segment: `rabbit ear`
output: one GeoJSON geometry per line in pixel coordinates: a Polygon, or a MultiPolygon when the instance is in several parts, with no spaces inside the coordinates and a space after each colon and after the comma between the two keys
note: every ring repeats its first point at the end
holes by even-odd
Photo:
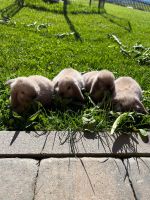
{"type": "Polygon", "coordinates": [[[90,93],[90,94],[94,94],[95,92],[98,88],[98,81],[99,81],[98,77],[96,77],[93,82],[91,86],[90,93]]]}
{"type": "Polygon", "coordinates": [[[12,87],[11,94],[11,99],[10,97],[12,107],[15,108],[19,105],[19,103],[17,99],[18,92],[16,88],[13,89],[12,87]]]}
{"type": "Polygon", "coordinates": [[[33,94],[32,98],[33,96],[33,99],[35,99],[39,96],[40,90],[39,86],[35,86],[34,88],[35,92],[35,94],[33,94]]]}
{"type": "Polygon", "coordinates": [[[74,95],[77,99],[83,101],[84,99],[84,97],[82,93],[80,88],[79,87],[77,83],[74,83],[73,85],[73,89],[74,95]]]}
{"type": "Polygon", "coordinates": [[[11,88],[12,83],[14,83],[17,79],[16,77],[15,79],[11,79],[7,81],[6,82],[5,84],[10,86],[11,88]]]}
{"type": "Polygon", "coordinates": [[[141,103],[139,99],[135,99],[135,105],[134,106],[137,112],[145,114],[148,114],[148,112],[145,108],[143,104],[141,103]]]}
{"type": "Polygon", "coordinates": [[[58,85],[58,80],[55,84],[54,82],[54,92],[58,93],[59,90],[58,85]]]}

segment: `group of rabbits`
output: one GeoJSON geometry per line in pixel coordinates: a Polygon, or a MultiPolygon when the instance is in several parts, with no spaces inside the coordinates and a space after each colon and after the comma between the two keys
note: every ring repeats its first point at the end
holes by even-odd
{"type": "Polygon", "coordinates": [[[50,107],[54,99],[51,97],[56,94],[62,98],[70,98],[75,101],[84,102],[84,98],[83,91],[87,92],[95,103],[101,102],[105,96],[109,95],[113,110],[118,112],[135,111],[141,113],[146,114],[148,113],[141,101],[142,95],[142,91],[140,86],[135,80],[130,77],[121,77],[115,80],[113,73],[107,70],[93,71],[82,74],[76,70],[72,68],[65,68],[55,77],[51,80],[45,77],[37,75],[33,75],[28,77],[20,77],[13,79],[11,79],[6,82],[11,88],[11,93],[10,97],[11,105],[14,111],[21,113],[25,112],[29,107],[34,100],[39,101],[43,106],[50,107]]]}

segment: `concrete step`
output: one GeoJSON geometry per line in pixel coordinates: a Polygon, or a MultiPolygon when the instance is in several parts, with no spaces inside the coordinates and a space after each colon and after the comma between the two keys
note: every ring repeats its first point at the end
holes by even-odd
{"type": "Polygon", "coordinates": [[[109,133],[86,134],[84,133],[62,132],[18,132],[4,131],[0,133],[0,157],[23,157],[40,159],[44,158],[53,157],[68,157],[66,156],[72,157],[76,156],[85,157],[103,157],[101,156],[110,157],[120,157],[143,156],[145,157],[150,156],[150,147],[149,136],[146,142],[141,139],[138,134],[134,133],[130,134],[125,134],[110,136],[109,133]]]}
{"type": "Polygon", "coordinates": [[[0,159],[0,200],[33,200],[35,191],[35,187],[37,172],[38,168],[37,164],[38,162],[32,159],[20,159],[16,158],[10,159],[11,158],[7,158],[5,159],[0,159]]]}
{"type": "Polygon", "coordinates": [[[56,132],[14,132],[4,131],[0,133],[0,200],[84,200],[146,200],[150,199],[149,185],[150,181],[150,147],[149,136],[146,142],[141,139],[138,135],[134,133],[129,135],[118,135],[110,136],[109,133],[89,134],[82,133],[56,132]]]}
{"type": "Polygon", "coordinates": [[[0,159],[0,199],[3,200],[71,200],[127,200],[146,200],[150,199],[149,182],[150,184],[150,158],[132,158],[128,159],[102,158],[95,158],[53,158],[43,159],[39,162],[33,159],[26,159],[10,158],[0,159]]]}
{"type": "Polygon", "coordinates": [[[121,161],[121,160],[111,158],[107,160],[106,158],[81,158],[83,159],[75,158],[53,158],[47,159],[41,161],[36,190],[35,200],[44,200],[48,199],[55,200],[115,200],[125,200],[129,199],[130,200],[135,199],[131,188],[128,179],[125,179],[126,171],[121,161]]]}

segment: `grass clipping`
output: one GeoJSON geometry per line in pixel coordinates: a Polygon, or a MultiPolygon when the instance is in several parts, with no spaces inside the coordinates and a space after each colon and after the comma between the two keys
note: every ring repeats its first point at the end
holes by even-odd
{"type": "Polygon", "coordinates": [[[109,37],[113,39],[119,46],[120,48],[120,52],[121,52],[126,56],[133,59],[138,62],[139,65],[145,65],[150,66],[150,47],[145,47],[141,44],[140,43],[136,43],[133,47],[130,48],[122,44],[122,43],[119,38],[115,35],[111,34],[113,35],[109,35],[109,37]]]}
{"type": "MultiPolygon", "coordinates": [[[[149,124],[150,122],[150,117],[148,115],[144,115],[139,113],[131,112],[126,112],[124,113],[118,113],[118,116],[114,122],[111,129],[110,134],[113,135],[116,131],[120,129],[122,132],[131,133],[131,131],[137,132],[142,137],[148,137],[148,133],[145,129],[141,128],[144,126],[142,125],[149,124]],[[130,131],[128,132],[128,130],[132,130],[130,131]]],[[[117,114],[116,112],[115,115],[117,114]]]]}

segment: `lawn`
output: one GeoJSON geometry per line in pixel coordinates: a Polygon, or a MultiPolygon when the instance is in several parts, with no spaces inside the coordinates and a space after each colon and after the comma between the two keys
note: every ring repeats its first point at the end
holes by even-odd
{"type": "MultiPolygon", "coordinates": [[[[37,74],[45,76],[51,79],[62,69],[68,67],[72,67],[82,72],[105,69],[111,70],[114,74],[116,78],[120,76],[130,76],[136,79],[139,83],[144,91],[144,105],[150,110],[150,66],[147,64],[140,65],[136,60],[131,57],[126,56],[120,52],[120,47],[109,35],[116,35],[122,43],[130,48],[138,42],[146,47],[150,47],[150,13],[110,4],[105,4],[106,13],[98,14],[97,9],[97,2],[94,3],[91,8],[88,5],[88,1],[85,0],[80,2],[79,0],[68,5],[67,10],[67,14],[63,14],[63,3],[55,4],[49,4],[45,3],[41,0],[26,0],[23,8],[6,23],[1,20],[0,25],[0,130],[68,130],[81,131],[86,129],[90,129],[94,131],[105,130],[109,130],[117,116],[117,114],[110,112],[109,107],[105,108],[93,107],[92,103],[88,102],[82,106],[71,107],[63,105],[51,110],[46,110],[39,105],[30,112],[22,117],[11,111],[9,99],[10,89],[4,84],[8,79],[20,76],[25,76],[37,74]]],[[[145,128],[150,122],[150,116],[144,116],[138,115],[136,121],[132,122],[136,128],[145,128]]],[[[12,3],[12,0],[0,0],[0,9],[4,8],[12,3]]],[[[130,123],[125,127],[129,127],[131,120],[126,120],[130,123]]]]}

